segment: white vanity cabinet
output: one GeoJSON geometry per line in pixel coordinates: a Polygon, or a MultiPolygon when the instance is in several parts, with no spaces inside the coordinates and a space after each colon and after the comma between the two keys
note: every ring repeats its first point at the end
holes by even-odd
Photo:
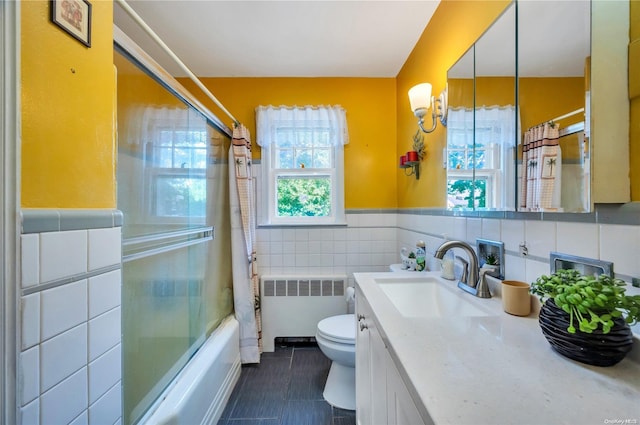
{"type": "Polygon", "coordinates": [[[360,289],[356,287],[356,316],[358,321],[357,325],[356,346],[356,425],[374,425],[378,424],[401,425],[420,425],[424,423],[397,369],[393,360],[390,355],[373,318],[372,311],[360,289]]]}
{"type": "Polygon", "coordinates": [[[387,425],[424,425],[425,423],[416,406],[390,355],[386,352],[388,361],[386,370],[387,380],[387,425]]]}
{"type": "Polygon", "coordinates": [[[356,346],[356,421],[358,425],[382,424],[387,422],[387,416],[386,401],[387,397],[386,388],[386,355],[387,351],[373,318],[371,310],[362,293],[356,290],[356,316],[358,321],[357,325],[356,346]]]}

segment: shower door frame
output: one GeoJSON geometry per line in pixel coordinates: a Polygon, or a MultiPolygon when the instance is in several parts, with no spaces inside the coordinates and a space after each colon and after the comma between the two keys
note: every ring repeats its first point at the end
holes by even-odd
{"type": "Polygon", "coordinates": [[[1,62],[0,69],[0,95],[2,99],[0,118],[2,133],[0,160],[3,170],[0,174],[0,200],[2,207],[0,214],[0,254],[4,260],[0,268],[0,304],[2,311],[0,317],[0,390],[0,423],[17,423],[18,409],[16,396],[17,342],[17,311],[18,301],[16,288],[20,283],[16,270],[18,269],[18,244],[19,230],[18,209],[20,193],[19,188],[19,134],[20,108],[19,95],[20,89],[19,66],[19,41],[20,3],[8,0],[3,0],[0,4],[0,20],[2,29],[0,35],[1,62]]]}

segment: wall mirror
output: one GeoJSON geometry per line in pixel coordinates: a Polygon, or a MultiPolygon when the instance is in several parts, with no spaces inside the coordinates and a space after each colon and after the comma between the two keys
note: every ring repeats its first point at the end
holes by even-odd
{"type": "Polygon", "coordinates": [[[590,90],[589,74],[591,47],[591,2],[583,0],[570,2],[518,1],[518,101],[521,124],[520,146],[518,150],[517,211],[590,212],[590,181],[589,108],[590,90]]]}
{"type": "Polygon", "coordinates": [[[591,1],[569,2],[519,1],[510,5],[455,64],[448,71],[449,108],[448,113],[446,161],[447,177],[447,209],[476,210],[585,212],[590,211],[589,77],[590,33],[591,1]]]}
{"type": "Polygon", "coordinates": [[[449,98],[446,157],[447,181],[447,208],[467,210],[513,210],[515,206],[515,148],[517,140],[516,75],[516,5],[512,4],[449,70],[447,75],[449,98]]]}

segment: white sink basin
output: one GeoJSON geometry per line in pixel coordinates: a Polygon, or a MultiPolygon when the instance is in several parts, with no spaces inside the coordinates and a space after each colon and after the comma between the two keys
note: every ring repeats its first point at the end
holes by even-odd
{"type": "Polygon", "coordinates": [[[413,278],[387,278],[375,279],[376,283],[403,317],[451,317],[460,316],[473,317],[490,315],[489,313],[469,302],[470,295],[457,288],[455,282],[440,282],[436,277],[417,277],[413,278]],[[450,289],[447,285],[451,285],[450,289]]]}

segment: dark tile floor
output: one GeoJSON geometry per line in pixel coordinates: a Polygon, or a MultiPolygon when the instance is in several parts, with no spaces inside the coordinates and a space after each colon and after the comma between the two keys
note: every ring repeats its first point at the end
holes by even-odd
{"type": "Polygon", "coordinates": [[[263,353],[260,364],[243,366],[239,380],[217,425],[355,425],[355,412],[332,407],[323,398],[322,393],[331,363],[315,345],[306,346],[280,346],[272,353],[263,353]]]}

